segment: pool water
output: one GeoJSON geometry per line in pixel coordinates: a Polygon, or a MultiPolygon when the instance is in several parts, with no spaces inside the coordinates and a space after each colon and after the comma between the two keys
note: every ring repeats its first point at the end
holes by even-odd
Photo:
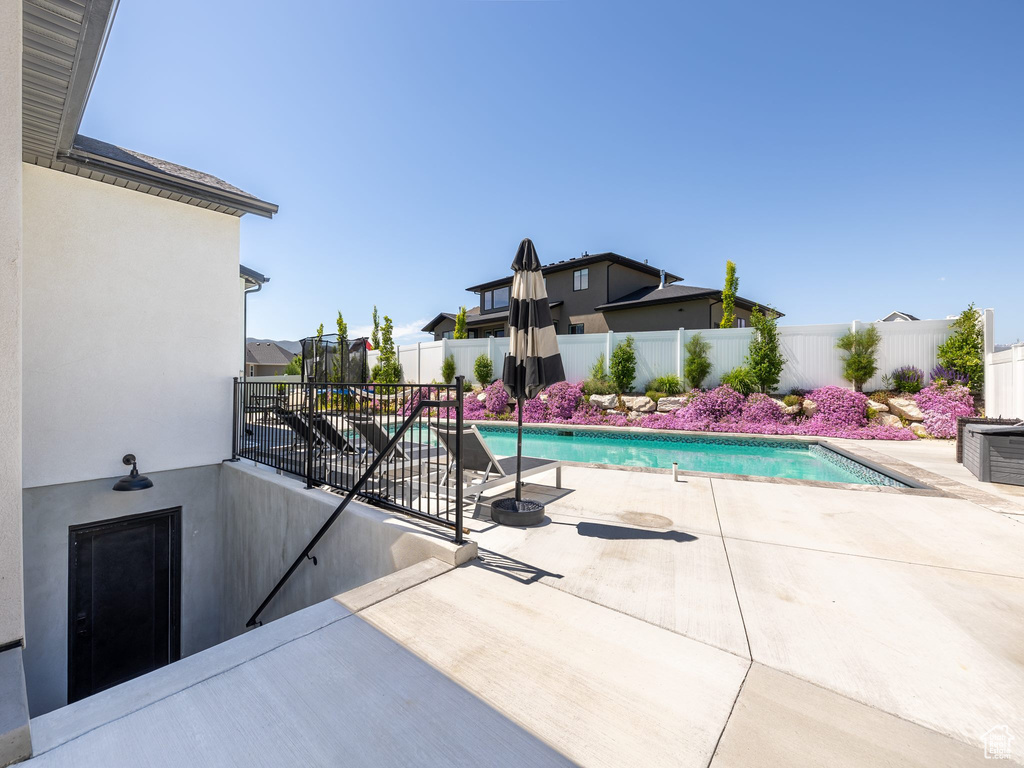
{"type": "MultiPolygon", "coordinates": [[[[677,462],[680,470],[747,475],[817,481],[907,487],[905,484],[815,443],[762,438],[739,438],[672,435],[642,435],[621,432],[523,427],[523,455],[577,462],[671,469],[673,462],[677,462]]],[[[514,455],[516,451],[516,431],[513,426],[477,425],[494,454],[514,455]]]]}

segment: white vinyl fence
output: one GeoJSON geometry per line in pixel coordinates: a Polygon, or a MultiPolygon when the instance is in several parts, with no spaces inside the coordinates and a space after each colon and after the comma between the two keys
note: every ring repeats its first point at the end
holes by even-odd
{"type": "MultiPolygon", "coordinates": [[[[603,353],[607,363],[615,346],[629,336],[634,337],[639,369],[633,386],[642,390],[653,377],[666,374],[683,375],[686,360],[685,343],[698,332],[711,344],[712,371],[704,386],[716,386],[723,374],[745,361],[752,328],[693,330],[685,330],[575,335],[559,335],[558,340],[567,379],[574,383],[586,379],[599,356],[603,353]]],[[[811,389],[826,385],[850,386],[842,377],[841,352],[835,346],[839,337],[853,328],[862,328],[869,324],[855,322],[851,324],[779,326],[781,347],[787,360],[778,389],[782,393],[794,388],[811,389]]],[[[468,382],[475,383],[474,362],[479,355],[487,354],[493,362],[494,376],[499,376],[510,343],[507,337],[426,342],[398,347],[398,351],[405,381],[412,383],[441,382],[441,362],[447,355],[454,355],[457,373],[466,376],[468,382]]],[[[882,337],[878,353],[879,374],[865,385],[865,391],[881,387],[881,376],[901,366],[913,365],[927,373],[937,364],[937,346],[949,336],[949,319],[906,322],[873,323],[882,337]]],[[[368,365],[374,366],[378,353],[372,350],[368,355],[368,365]]]]}
{"type": "Polygon", "coordinates": [[[1007,350],[986,354],[985,384],[986,402],[985,411],[987,416],[991,417],[1024,419],[1024,344],[1017,344],[1007,350]]]}

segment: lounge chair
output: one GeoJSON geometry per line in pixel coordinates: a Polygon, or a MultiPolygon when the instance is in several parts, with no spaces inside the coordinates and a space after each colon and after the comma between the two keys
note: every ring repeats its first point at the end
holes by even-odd
{"type": "MultiPolygon", "coordinates": [[[[370,415],[354,414],[345,415],[346,420],[365,442],[371,452],[375,454],[382,452],[386,448],[392,437],[386,427],[377,418],[370,415]]],[[[428,461],[442,463],[447,463],[447,452],[440,448],[432,448],[411,443],[404,439],[395,446],[392,455],[388,458],[387,463],[407,460],[418,463],[428,461]]]]}
{"type": "MultiPolygon", "coordinates": [[[[475,504],[479,502],[481,494],[486,490],[515,481],[517,460],[515,456],[498,459],[493,453],[475,425],[463,430],[462,448],[464,481],[464,489],[476,492],[475,504]]],[[[521,476],[524,478],[554,470],[556,477],[556,487],[561,489],[561,461],[557,460],[523,456],[521,460],[521,476]]],[[[455,454],[455,431],[435,428],[440,443],[445,446],[453,458],[455,454]]],[[[448,471],[454,471],[454,458],[449,464],[448,471]]]]}

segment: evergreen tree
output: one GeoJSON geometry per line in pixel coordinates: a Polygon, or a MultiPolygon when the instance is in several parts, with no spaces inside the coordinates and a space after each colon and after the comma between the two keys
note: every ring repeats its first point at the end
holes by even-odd
{"type": "Polygon", "coordinates": [[[787,361],[783,356],[780,349],[776,314],[770,309],[764,314],[756,305],[752,310],[750,320],[754,330],[748,349],[748,367],[761,392],[767,394],[774,392],[781,378],[782,370],[787,361]]]}
{"type": "Polygon", "coordinates": [[[466,317],[467,311],[465,306],[462,306],[457,314],[455,322],[455,327],[453,335],[453,339],[464,339],[468,338],[468,334],[466,317]]]}
{"type": "Polygon", "coordinates": [[[739,282],[736,272],[736,264],[729,259],[726,264],[726,273],[725,284],[722,293],[722,297],[723,315],[720,324],[720,328],[731,328],[735,323],[735,300],[737,296],[739,282]]]}

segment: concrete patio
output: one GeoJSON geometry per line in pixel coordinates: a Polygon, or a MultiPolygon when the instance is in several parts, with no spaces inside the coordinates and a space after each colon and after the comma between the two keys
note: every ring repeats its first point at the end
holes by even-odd
{"type": "MultiPolygon", "coordinates": [[[[951,479],[941,491],[886,491],[688,476],[567,466],[562,490],[531,484],[528,494],[548,500],[550,522],[533,529],[500,528],[490,523],[483,505],[469,524],[481,558],[458,568],[430,559],[155,673],[32,721],[39,765],[309,764],[355,758],[361,765],[435,764],[649,766],[985,766],[984,733],[1003,725],[1024,741],[1024,509],[1013,492],[966,483],[943,443],[922,447],[846,444],[951,479]]],[[[1017,743],[1012,757],[1021,762],[1024,745],[1017,743]]]]}

